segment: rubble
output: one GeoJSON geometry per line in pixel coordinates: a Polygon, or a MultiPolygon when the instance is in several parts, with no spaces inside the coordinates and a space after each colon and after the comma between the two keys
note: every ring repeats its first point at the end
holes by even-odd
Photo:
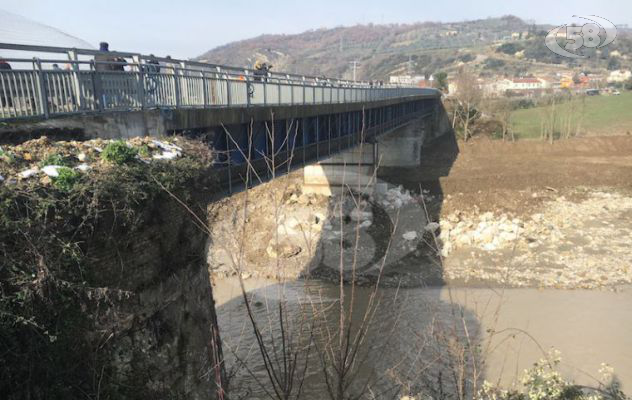
{"type": "Polygon", "coordinates": [[[361,209],[357,208],[354,208],[349,215],[352,221],[359,222],[367,221],[372,219],[373,215],[371,211],[365,211],[361,209]]]}
{"type": "Polygon", "coordinates": [[[40,170],[45,174],[50,177],[58,177],[59,175],[59,169],[63,167],[62,166],[54,165],[47,165],[40,170]]]}
{"type": "Polygon", "coordinates": [[[413,231],[411,231],[404,233],[402,236],[405,240],[410,241],[414,240],[418,237],[417,232],[413,231]]]}
{"type": "Polygon", "coordinates": [[[385,194],[379,198],[379,203],[387,209],[398,209],[405,205],[410,203],[414,200],[409,191],[404,189],[401,185],[387,190],[385,194]]]}
{"type": "Polygon", "coordinates": [[[18,174],[19,177],[25,179],[35,175],[39,172],[39,168],[35,167],[34,168],[30,168],[26,170],[22,171],[18,174]]]}
{"type": "Polygon", "coordinates": [[[454,213],[442,219],[440,237],[446,277],[453,280],[468,281],[492,281],[516,287],[533,286],[564,288],[589,288],[632,283],[632,254],[629,250],[629,241],[632,236],[632,225],[630,221],[632,210],[632,198],[623,194],[594,191],[587,194],[586,198],[578,202],[571,201],[562,196],[544,203],[541,210],[530,215],[516,217],[501,213],[471,214],[454,213]]]}

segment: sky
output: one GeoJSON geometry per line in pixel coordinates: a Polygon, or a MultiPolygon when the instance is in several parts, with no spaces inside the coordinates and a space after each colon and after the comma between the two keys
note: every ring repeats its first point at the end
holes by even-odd
{"type": "Polygon", "coordinates": [[[608,19],[617,24],[632,24],[632,0],[552,0],[504,1],[445,0],[428,2],[417,0],[313,0],[309,1],[269,0],[265,2],[238,0],[223,1],[205,0],[111,0],[107,1],[79,0],[0,0],[0,8],[51,26],[87,41],[96,47],[100,41],[108,41],[112,50],[130,51],[182,58],[195,57],[212,48],[237,40],[250,38],[266,33],[298,33],[311,29],[372,23],[407,23],[429,21],[452,22],[501,16],[510,14],[537,22],[558,25],[572,22],[572,15],[597,15],[608,19]]]}

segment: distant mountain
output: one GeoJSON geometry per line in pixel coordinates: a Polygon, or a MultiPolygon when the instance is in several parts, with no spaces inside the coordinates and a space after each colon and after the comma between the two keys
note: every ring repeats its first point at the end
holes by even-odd
{"type": "Polygon", "coordinates": [[[294,35],[265,35],[228,44],[209,51],[197,58],[209,62],[239,66],[251,66],[258,57],[274,64],[276,70],[313,75],[323,75],[350,78],[352,71],[352,61],[358,61],[358,79],[383,79],[390,73],[405,72],[412,68],[415,73],[429,73],[453,61],[457,49],[484,46],[533,28],[521,19],[513,16],[454,23],[437,23],[431,22],[408,24],[376,25],[372,24],[314,30],[294,35]],[[436,54],[432,58],[427,54],[436,54]]]}
{"type": "Polygon", "coordinates": [[[532,24],[514,16],[449,23],[426,22],[413,24],[363,25],[314,30],[292,35],[265,35],[220,46],[201,55],[197,59],[213,63],[245,67],[251,67],[257,59],[273,63],[274,70],[309,75],[352,78],[353,62],[357,61],[357,79],[387,80],[389,75],[410,73],[430,75],[440,71],[453,72],[465,64],[475,69],[483,76],[494,76],[499,74],[522,75],[545,70],[552,73],[560,68],[586,68],[602,70],[629,66],[630,60],[619,55],[611,56],[610,51],[616,50],[622,55],[630,54],[632,43],[629,33],[623,34],[621,30],[616,42],[598,52],[593,52],[591,59],[578,61],[557,56],[545,47],[544,36],[553,26],[532,24]],[[510,46],[498,47],[504,44],[514,44],[510,46]]]}

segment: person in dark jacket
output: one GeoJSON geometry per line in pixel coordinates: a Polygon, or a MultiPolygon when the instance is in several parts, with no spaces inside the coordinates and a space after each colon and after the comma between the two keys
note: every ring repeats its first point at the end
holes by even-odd
{"type": "MultiPolygon", "coordinates": [[[[13,106],[12,97],[8,91],[6,92],[1,88],[8,85],[0,85],[0,104],[3,108],[7,106],[11,107],[13,106]]],[[[9,63],[5,59],[0,58],[0,70],[4,70],[8,71],[12,69],[9,63]]],[[[0,80],[4,79],[0,74],[0,80]]]]}
{"type": "Polygon", "coordinates": [[[10,70],[12,69],[10,65],[7,61],[2,58],[0,58],[0,70],[10,70]]]}
{"type": "Polygon", "coordinates": [[[96,71],[100,71],[104,72],[111,71],[124,71],[124,67],[126,63],[124,58],[116,57],[112,55],[106,53],[109,53],[109,44],[106,42],[101,42],[100,45],[99,54],[95,55],[95,61],[96,63],[95,67],[96,71]]]}
{"type": "Polygon", "coordinates": [[[257,60],[254,66],[254,80],[257,81],[265,80],[265,78],[268,75],[269,71],[272,67],[272,65],[266,63],[259,60],[257,60]]]}
{"type": "Polygon", "coordinates": [[[149,73],[159,73],[160,71],[160,64],[153,54],[149,54],[149,58],[146,62],[146,71],[149,73]]]}

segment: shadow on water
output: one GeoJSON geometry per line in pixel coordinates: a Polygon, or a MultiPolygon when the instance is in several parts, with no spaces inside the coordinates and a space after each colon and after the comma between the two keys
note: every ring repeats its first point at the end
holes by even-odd
{"type": "MultiPolygon", "coordinates": [[[[343,237],[329,237],[323,232],[312,261],[305,266],[305,280],[282,282],[254,279],[245,280],[252,317],[256,322],[266,351],[262,352],[253,333],[253,326],[237,279],[222,279],[213,289],[233,398],[276,398],[270,368],[282,375],[287,371],[287,348],[302,349],[293,354],[298,371],[294,377],[296,388],[302,383],[300,399],[347,398],[370,399],[398,399],[403,396],[424,393],[436,399],[470,398],[484,371],[478,356],[480,326],[475,315],[452,301],[443,288],[443,267],[432,232],[424,229],[428,222],[439,221],[443,197],[440,178],[447,175],[458,154],[458,147],[452,131],[433,138],[428,124],[414,123],[402,129],[417,136],[417,162],[413,165],[380,167],[378,179],[393,186],[401,185],[417,195],[425,194],[426,204],[414,200],[411,204],[390,209],[375,199],[358,194],[348,196],[351,204],[365,201],[373,216],[371,226],[358,230],[359,221],[340,218],[340,226],[333,228],[343,232],[343,237]],[[343,396],[332,393],[340,368],[346,369],[343,396]],[[340,276],[340,263],[347,267],[343,274],[346,285],[341,286],[330,282],[340,276]],[[417,231],[415,240],[403,239],[403,233],[417,231]],[[383,287],[374,290],[378,278],[383,287]],[[305,380],[301,379],[303,365],[305,380]]],[[[340,203],[329,206],[330,215],[336,215],[344,205],[340,203]]]]}

